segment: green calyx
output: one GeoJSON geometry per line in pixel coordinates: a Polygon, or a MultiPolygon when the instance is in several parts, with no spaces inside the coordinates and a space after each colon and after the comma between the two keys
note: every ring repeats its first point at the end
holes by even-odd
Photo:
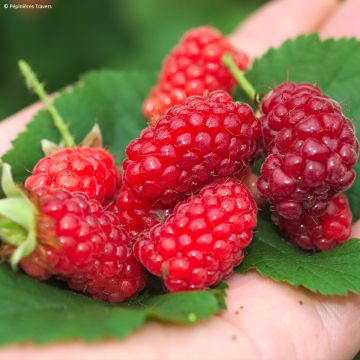
{"type": "Polygon", "coordinates": [[[11,167],[7,164],[2,164],[2,170],[1,185],[6,197],[6,198],[0,200],[0,237],[3,243],[7,244],[15,248],[11,256],[10,261],[13,268],[16,268],[19,261],[30,254],[36,248],[36,225],[37,209],[26,195],[14,182],[11,172],[11,167]]]}

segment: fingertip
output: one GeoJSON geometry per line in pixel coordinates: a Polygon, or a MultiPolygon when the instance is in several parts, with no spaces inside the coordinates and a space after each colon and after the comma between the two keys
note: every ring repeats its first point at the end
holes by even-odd
{"type": "Polygon", "coordinates": [[[300,34],[308,34],[318,30],[327,17],[335,11],[339,3],[338,0],[279,0],[270,2],[263,6],[238,27],[230,37],[230,40],[237,49],[244,50],[252,57],[260,56],[270,47],[274,47],[278,46],[286,39],[295,37],[300,34]]]}
{"type": "Polygon", "coordinates": [[[348,0],[343,2],[336,12],[329,18],[322,28],[320,32],[321,37],[326,38],[332,37],[336,38],[343,37],[355,37],[360,38],[360,25],[359,21],[360,7],[360,0],[348,0]]]}
{"type": "Polygon", "coordinates": [[[352,237],[355,238],[360,238],[360,220],[358,220],[353,224],[352,233],[352,237]]]}

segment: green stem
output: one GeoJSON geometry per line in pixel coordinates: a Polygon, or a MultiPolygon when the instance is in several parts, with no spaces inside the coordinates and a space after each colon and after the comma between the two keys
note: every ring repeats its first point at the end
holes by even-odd
{"type": "Polygon", "coordinates": [[[68,126],[63,119],[56,108],[46,92],[42,83],[38,79],[36,75],[29,65],[24,60],[20,60],[18,63],[19,68],[26,81],[28,87],[33,90],[44,103],[52,118],[56,127],[59,131],[66,147],[71,147],[75,146],[75,142],[73,137],[69,131],[68,126]]]}
{"type": "Polygon", "coordinates": [[[232,57],[228,54],[224,54],[222,58],[222,61],[227,67],[230,71],[237,81],[240,87],[246,94],[253,103],[257,106],[259,105],[260,101],[259,96],[253,86],[246,77],[243,71],[240,70],[237,66],[232,57]]]}

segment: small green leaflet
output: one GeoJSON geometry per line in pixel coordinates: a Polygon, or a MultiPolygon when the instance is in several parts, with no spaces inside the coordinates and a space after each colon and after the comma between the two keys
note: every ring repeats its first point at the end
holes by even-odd
{"type": "Polygon", "coordinates": [[[276,229],[267,216],[259,216],[257,229],[252,243],[242,265],[237,271],[245,273],[251,269],[254,269],[264,276],[269,277],[277,281],[284,281],[294,286],[302,286],[314,292],[318,292],[325,295],[344,295],[349,292],[360,293],[360,239],[353,239],[338,247],[327,252],[315,253],[308,253],[294,247],[283,240],[276,229]]]}
{"type": "MultiPolygon", "coordinates": [[[[345,113],[353,122],[357,130],[357,135],[360,140],[360,98],[359,94],[360,84],[360,42],[355,39],[344,39],[336,40],[332,39],[321,41],[317,35],[301,36],[294,40],[288,40],[278,49],[270,49],[262,58],[255,60],[251,69],[245,74],[259,94],[266,94],[275,86],[286,80],[297,82],[309,82],[319,85],[325,94],[337,100],[342,106],[345,113]]],[[[360,161],[356,168],[359,175],[356,182],[348,193],[353,214],[355,219],[360,218],[360,161]]],[[[246,97],[241,93],[242,100],[247,101],[246,97]]]]}

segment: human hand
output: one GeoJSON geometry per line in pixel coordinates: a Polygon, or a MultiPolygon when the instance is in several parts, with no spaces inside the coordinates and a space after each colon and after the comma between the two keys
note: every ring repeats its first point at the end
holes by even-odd
{"type": "MultiPolygon", "coordinates": [[[[105,359],[208,359],[351,359],[360,348],[360,296],[352,295],[345,297],[325,297],[265,279],[253,272],[246,275],[235,275],[230,279],[227,303],[229,309],[211,320],[191,327],[183,327],[169,324],[151,323],[122,341],[110,340],[90,345],[79,342],[75,342],[37,347],[33,345],[13,346],[0,351],[0,359],[22,360],[31,359],[41,360],[70,358],[105,359]]],[[[360,2],[356,0],[348,0],[340,4],[335,0],[282,0],[266,5],[250,18],[230,37],[236,47],[246,50],[252,56],[259,56],[270,46],[276,46],[289,37],[318,30],[322,36],[360,36],[360,27],[357,23],[357,15],[360,11],[360,2]]],[[[17,134],[42,105],[36,104],[0,123],[0,134],[6,134],[5,141],[0,143],[0,155],[9,147],[8,141],[17,134]]],[[[353,237],[360,237],[360,222],[356,222],[353,229],[353,237]]]]}

